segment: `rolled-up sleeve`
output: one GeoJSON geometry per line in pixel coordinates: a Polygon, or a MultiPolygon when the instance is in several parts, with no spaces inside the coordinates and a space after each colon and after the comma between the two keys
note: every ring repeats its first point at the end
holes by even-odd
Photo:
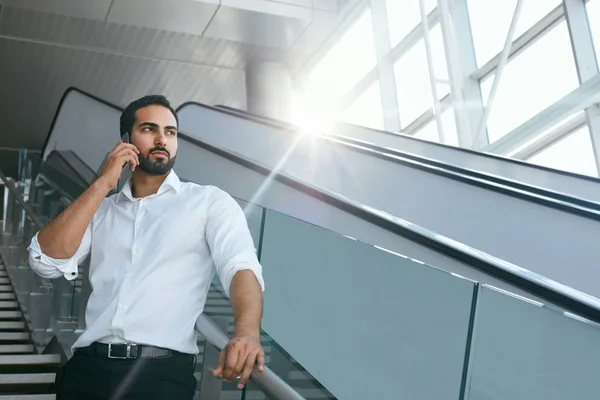
{"type": "Polygon", "coordinates": [[[216,269],[226,294],[230,296],[231,281],[236,273],[241,270],[251,270],[260,284],[264,292],[265,286],[262,274],[262,267],[258,260],[252,237],[248,228],[247,221],[242,209],[231,196],[219,189],[215,189],[214,200],[209,208],[206,227],[206,237],[216,269]]]}
{"type": "Polygon", "coordinates": [[[42,252],[38,240],[39,231],[32,239],[28,248],[29,256],[29,264],[33,271],[42,277],[52,279],[59,278],[64,276],[67,280],[72,280],[78,277],[78,265],[87,257],[90,252],[91,246],[91,223],[87,228],[81,243],[75,254],[70,259],[57,259],[49,257],[42,252]]]}

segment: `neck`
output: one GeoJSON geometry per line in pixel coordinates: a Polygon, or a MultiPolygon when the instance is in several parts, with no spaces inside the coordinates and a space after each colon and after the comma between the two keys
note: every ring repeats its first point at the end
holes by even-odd
{"type": "Polygon", "coordinates": [[[169,173],[162,175],[151,175],[139,169],[137,169],[132,173],[131,184],[132,195],[136,198],[143,198],[153,194],[157,192],[159,188],[166,178],[169,173]]]}

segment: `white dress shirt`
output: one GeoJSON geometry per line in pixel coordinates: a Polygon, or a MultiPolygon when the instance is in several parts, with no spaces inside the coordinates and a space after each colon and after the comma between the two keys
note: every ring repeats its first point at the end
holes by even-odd
{"type": "Polygon", "coordinates": [[[75,255],[69,259],[53,259],[42,253],[36,235],[32,238],[29,250],[29,264],[41,277],[75,279],[78,273],[78,264],[90,255],[89,277],[92,289],[86,309],[86,328],[72,348],[84,347],[96,341],[111,342],[125,342],[157,346],[192,354],[198,354],[194,327],[197,319],[203,310],[211,282],[217,273],[228,296],[233,275],[239,270],[252,270],[264,291],[262,272],[243,211],[233,198],[216,187],[181,182],[172,170],[156,193],[144,198],[133,198],[129,180],[120,192],[104,199],[92,220],[75,255]]]}

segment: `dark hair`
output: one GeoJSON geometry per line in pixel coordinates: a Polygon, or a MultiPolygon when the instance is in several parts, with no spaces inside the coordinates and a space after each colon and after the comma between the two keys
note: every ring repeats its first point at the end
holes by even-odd
{"type": "Polygon", "coordinates": [[[120,121],[120,132],[121,136],[127,133],[131,133],[131,131],[136,119],[136,112],[140,109],[152,105],[158,105],[169,109],[174,116],[179,127],[179,120],[176,112],[172,107],[169,101],[163,95],[147,95],[130,103],[121,114],[120,121]]]}

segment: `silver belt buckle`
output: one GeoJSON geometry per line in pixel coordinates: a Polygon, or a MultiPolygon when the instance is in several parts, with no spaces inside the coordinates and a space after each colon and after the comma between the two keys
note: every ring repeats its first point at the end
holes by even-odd
{"type": "Polygon", "coordinates": [[[126,351],[126,355],[124,356],[116,356],[112,355],[112,347],[113,343],[109,343],[108,346],[108,358],[115,359],[130,359],[131,357],[131,347],[136,348],[138,344],[127,344],[126,351]]]}

